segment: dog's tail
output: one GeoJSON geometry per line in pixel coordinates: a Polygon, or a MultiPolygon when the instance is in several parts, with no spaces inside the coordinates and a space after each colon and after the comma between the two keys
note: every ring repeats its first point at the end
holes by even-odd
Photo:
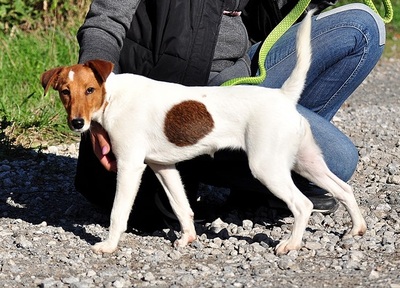
{"type": "Polygon", "coordinates": [[[313,15],[313,11],[309,11],[303,20],[299,27],[297,34],[296,40],[296,44],[297,62],[295,67],[288,79],[284,83],[281,88],[281,91],[285,94],[296,103],[297,103],[304,88],[306,79],[307,73],[309,69],[311,61],[311,16],[313,15]]]}

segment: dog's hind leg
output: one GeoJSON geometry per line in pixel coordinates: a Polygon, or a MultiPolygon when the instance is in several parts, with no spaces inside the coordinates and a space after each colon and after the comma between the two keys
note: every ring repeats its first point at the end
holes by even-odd
{"type": "Polygon", "coordinates": [[[274,155],[269,154],[267,158],[261,159],[254,157],[249,157],[249,165],[254,176],[263,184],[276,196],[285,202],[292,213],[294,217],[294,222],[291,234],[288,239],[281,241],[276,248],[276,252],[278,255],[285,254],[292,250],[297,250],[301,248],[302,237],[312,211],[312,202],[300,192],[293,182],[290,172],[290,161],[286,160],[284,153],[273,153],[274,155]]]}
{"type": "Polygon", "coordinates": [[[177,246],[183,247],[195,240],[196,236],[193,220],[194,215],[187,198],[181,178],[177,170],[174,165],[170,165],[166,166],[155,164],[149,164],[149,165],[155,173],[157,177],[162,185],[169,200],[171,206],[180,223],[182,232],[181,238],[174,243],[176,247],[177,246]]]}
{"type": "Polygon", "coordinates": [[[353,224],[351,231],[347,234],[354,235],[362,235],[365,233],[367,226],[354,196],[353,191],[350,186],[331,172],[324,161],[321,151],[315,142],[311,134],[311,130],[307,130],[304,138],[297,155],[297,161],[294,167],[294,171],[306,178],[318,186],[329,192],[345,206],[349,213],[353,224]]]}

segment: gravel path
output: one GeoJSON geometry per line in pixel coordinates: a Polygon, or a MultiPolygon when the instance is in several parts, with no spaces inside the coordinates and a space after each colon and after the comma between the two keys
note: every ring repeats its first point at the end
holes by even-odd
{"type": "Polygon", "coordinates": [[[199,237],[190,247],[174,249],[171,242],[178,236],[174,229],[166,229],[147,235],[131,232],[124,235],[117,252],[111,255],[97,255],[91,252],[90,245],[106,237],[108,218],[100,214],[75,192],[72,184],[77,151],[77,145],[50,147],[44,151],[28,151],[22,155],[0,160],[0,287],[132,287],[306,287],[400,287],[400,161],[399,157],[400,101],[398,95],[400,88],[400,60],[383,60],[335,117],[335,123],[353,139],[360,151],[360,161],[356,174],[350,182],[354,189],[369,228],[365,236],[345,240],[341,238],[349,226],[350,219],[342,206],[332,215],[313,214],[304,236],[304,248],[279,257],[274,255],[273,249],[279,239],[290,230],[293,218],[281,216],[262,208],[252,211],[232,211],[227,217],[204,224],[196,224],[199,237]]]}

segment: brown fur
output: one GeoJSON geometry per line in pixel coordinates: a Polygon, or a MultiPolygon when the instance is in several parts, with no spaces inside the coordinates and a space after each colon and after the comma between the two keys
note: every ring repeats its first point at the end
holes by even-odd
{"type": "Polygon", "coordinates": [[[96,61],[90,61],[84,64],[79,64],[68,67],[58,67],[45,72],[41,77],[41,81],[46,93],[50,87],[59,91],[60,98],[68,114],[68,122],[70,126],[73,119],[81,118],[85,120],[86,123],[90,123],[92,113],[100,108],[104,102],[104,98],[105,92],[103,84],[112,69],[112,62],[104,66],[98,65],[96,61]],[[70,71],[74,71],[73,81],[70,80],[69,75],[70,71]],[[70,94],[74,92],[74,96],[70,94]]]}
{"type": "Polygon", "coordinates": [[[212,117],[203,103],[191,100],[188,100],[180,103],[172,107],[166,114],[164,125],[164,132],[170,142],[180,147],[196,144],[201,139],[211,132],[214,126],[214,122],[212,117]]]}

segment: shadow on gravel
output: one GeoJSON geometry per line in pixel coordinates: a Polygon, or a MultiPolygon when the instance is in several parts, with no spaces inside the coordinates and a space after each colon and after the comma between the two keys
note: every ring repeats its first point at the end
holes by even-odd
{"type": "MultiPolygon", "coordinates": [[[[87,232],[84,225],[91,224],[97,224],[108,228],[109,222],[109,215],[95,208],[81,195],[74,188],[74,180],[77,158],[45,153],[39,149],[36,150],[0,143],[0,217],[12,219],[20,219],[34,225],[47,225],[61,228],[65,231],[70,232],[92,245],[102,239],[97,236],[87,232]]],[[[252,221],[252,225],[260,225],[274,227],[284,224],[279,220],[288,215],[262,207],[256,203],[263,203],[261,199],[250,202],[257,205],[252,206],[247,203],[243,203],[240,197],[236,203],[227,205],[213,202],[215,198],[211,195],[203,195],[200,209],[196,211],[206,220],[196,225],[199,235],[204,233],[211,239],[217,237],[224,239],[230,237],[226,229],[222,229],[217,233],[206,227],[205,223],[212,223],[220,217],[225,223],[243,226],[243,220],[248,219],[252,221]]],[[[163,228],[172,228],[177,231],[181,230],[176,222],[169,220],[163,221],[161,226],[157,227],[158,231],[134,232],[143,235],[152,235],[164,237],[172,242],[175,240],[173,234],[161,232],[163,228]]],[[[253,239],[237,236],[238,240],[245,240],[250,243],[255,242],[266,242],[269,246],[277,244],[265,234],[260,234],[253,239]]]]}
{"type": "Polygon", "coordinates": [[[100,238],[84,231],[83,224],[100,223],[106,223],[107,218],[93,208],[80,194],[75,191],[73,184],[76,162],[76,158],[43,153],[40,149],[36,150],[0,143],[0,216],[4,218],[19,219],[35,225],[46,225],[60,227],[64,230],[72,233],[91,244],[98,242],[100,238]]]}

